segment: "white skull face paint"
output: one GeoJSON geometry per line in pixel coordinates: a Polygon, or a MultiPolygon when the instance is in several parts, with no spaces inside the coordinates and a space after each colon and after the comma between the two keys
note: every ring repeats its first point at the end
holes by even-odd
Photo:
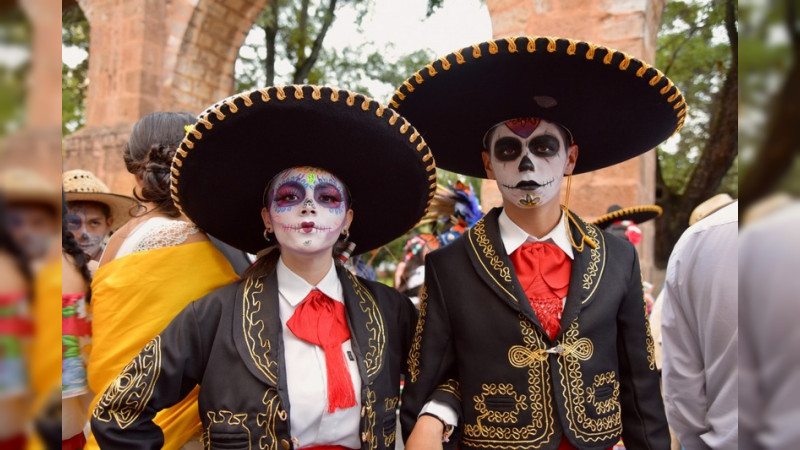
{"type": "Polygon", "coordinates": [[[67,215],[68,228],[75,238],[82,251],[92,259],[98,260],[102,253],[102,247],[105,237],[110,233],[110,223],[101,205],[90,202],[73,202],[68,207],[68,217],[67,215]]]}
{"type": "Polygon", "coordinates": [[[510,202],[521,208],[534,208],[547,204],[555,199],[557,201],[564,174],[568,164],[567,149],[569,142],[565,142],[563,130],[556,124],[545,120],[534,118],[525,118],[508,121],[495,126],[489,144],[490,164],[500,191],[505,201],[510,202]]]}
{"type": "Polygon", "coordinates": [[[275,177],[267,194],[269,219],[277,240],[281,246],[282,250],[307,255],[325,252],[330,253],[339,236],[347,225],[347,208],[344,185],[332,174],[321,169],[309,167],[299,167],[285,170],[275,177]]]}

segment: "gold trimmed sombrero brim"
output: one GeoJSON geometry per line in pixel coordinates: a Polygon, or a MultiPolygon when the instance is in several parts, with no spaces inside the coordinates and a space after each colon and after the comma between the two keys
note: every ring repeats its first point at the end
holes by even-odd
{"type": "Polygon", "coordinates": [[[112,193],[70,192],[65,192],[66,199],[68,203],[81,201],[102,203],[108,206],[113,220],[111,230],[114,231],[118,229],[132,218],[132,214],[135,214],[139,203],[133,198],[126,196],[112,193]]]}
{"type": "Polygon", "coordinates": [[[190,128],[173,161],[171,187],[173,199],[178,208],[204,231],[237,248],[254,254],[268,246],[263,237],[264,225],[260,215],[263,193],[269,181],[284,169],[301,166],[313,166],[329,171],[343,181],[350,191],[355,216],[349,231],[351,240],[357,244],[355,254],[378,248],[410,230],[425,213],[436,190],[436,172],[433,157],[426,143],[415,129],[396,112],[362,95],[340,89],[304,85],[300,86],[278,86],[244,92],[219,102],[200,115],[195,125],[190,128]]]}
{"type": "Polygon", "coordinates": [[[481,43],[451,53],[428,64],[400,85],[389,103],[422,133],[435,155],[438,167],[470,176],[486,178],[481,156],[484,135],[492,126],[507,120],[523,117],[538,117],[559,123],[569,130],[580,150],[574,173],[584,173],[619,163],[652,149],[682,127],[687,107],[679,89],[661,72],[642,61],[619,51],[582,41],[544,37],[510,37],[481,43]]]}
{"type": "Polygon", "coordinates": [[[605,228],[617,221],[625,220],[629,220],[637,224],[643,223],[661,216],[662,212],[662,208],[657,205],[639,205],[626,208],[621,208],[603,215],[591,222],[601,228],[605,228]]]}

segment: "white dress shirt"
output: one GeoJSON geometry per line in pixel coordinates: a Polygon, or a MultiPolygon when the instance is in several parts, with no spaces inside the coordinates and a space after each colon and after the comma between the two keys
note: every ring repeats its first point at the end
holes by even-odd
{"type": "MultiPolygon", "coordinates": [[[[510,219],[504,208],[498,218],[500,236],[507,254],[509,255],[527,242],[537,242],[552,243],[559,247],[570,259],[574,259],[572,248],[567,232],[567,228],[565,224],[565,215],[563,211],[559,220],[555,227],[543,237],[539,238],[530,235],[510,219]]],[[[457,426],[458,414],[447,405],[440,401],[432,400],[425,404],[421,410],[420,414],[427,413],[433,414],[440,418],[450,425],[457,426]]],[[[562,301],[562,308],[566,300],[566,296],[562,301]]]]}
{"type": "Polygon", "coordinates": [[[333,413],[328,413],[327,386],[327,375],[324,351],[321,347],[302,340],[293,334],[286,324],[294,313],[296,308],[315,287],[335,301],[343,303],[343,290],[332,260],[330,269],[323,279],[314,287],[289,269],[280,258],[277,267],[277,273],[279,297],[279,314],[282,325],[285,362],[290,408],[290,421],[292,437],[298,448],[316,445],[340,445],[350,448],[360,448],[361,442],[359,434],[361,394],[361,379],[350,339],[341,345],[353,384],[357,405],[347,409],[338,409],[333,413]]]}
{"type": "Polygon", "coordinates": [[[800,449],[800,343],[800,302],[798,296],[800,281],[797,270],[800,265],[800,234],[796,233],[800,225],[800,202],[796,201],[782,209],[743,227],[739,236],[739,304],[742,347],[740,351],[739,398],[740,449],[800,449]]]}
{"type": "Polygon", "coordinates": [[[697,222],[684,233],[673,250],[668,263],[662,317],[663,360],[662,365],[664,404],[668,421],[683,446],[688,449],[738,449],[738,294],[737,273],[738,201],[697,222]]]}

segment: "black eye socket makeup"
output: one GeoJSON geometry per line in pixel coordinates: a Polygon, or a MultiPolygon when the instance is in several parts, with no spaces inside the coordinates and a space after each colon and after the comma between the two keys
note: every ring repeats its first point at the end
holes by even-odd
{"type": "Polygon", "coordinates": [[[555,136],[549,135],[541,135],[534,138],[528,143],[528,147],[531,152],[532,153],[537,156],[548,157],[556,155],[560,148],[560,141],[555,136]]]}
{"type": "Polygon", "coordinates": [[[520,140],[510,137],[502,137],[496,141],[493,148],[494,156],[500,161],[504,161],[504,162],[516,160],[522,152],[522,143],[520,140]]]}

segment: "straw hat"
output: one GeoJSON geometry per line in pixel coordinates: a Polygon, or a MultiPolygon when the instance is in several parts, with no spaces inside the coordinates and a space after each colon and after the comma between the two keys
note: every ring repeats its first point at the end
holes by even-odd
{"type": "Polygon", "coordinates": [[[33,203],[42,205],[51,208],[56,214],[60,211],[61,205],[61,201],[58,189],[49,183],[37,173],[31,170],[23,168],[13,168],[3,171],[0,175],[0,191],[5,197],[6,203],[10,204],[19,203],[33,203]]]}
{"type": "Polygon", "coordinates": [[[135,210],[138,204],[135,199],[127,196],[111,193],[110,189],[91,172],[86,170],[75,169],[62,173],[62,182],[67,202],[95,202],[107,205],[113,218],[112,231],[117,229],[127,222],[131,217],[131,211],[135,210]]]}

